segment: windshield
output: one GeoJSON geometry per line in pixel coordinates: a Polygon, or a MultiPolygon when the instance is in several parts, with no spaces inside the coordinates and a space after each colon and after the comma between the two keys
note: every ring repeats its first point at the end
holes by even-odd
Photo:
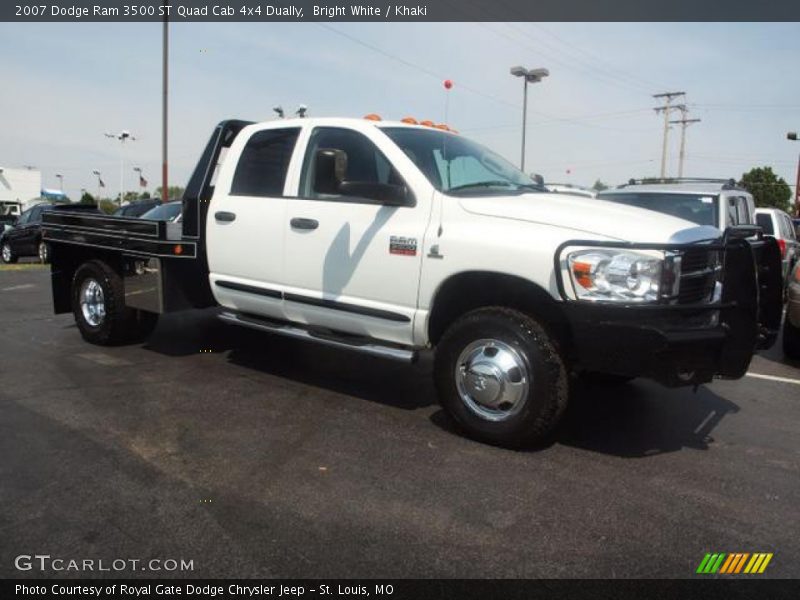
{"type": "Polygon", "coordinates": [[[637,193],[604,193],[599,196],[600,199],[656,211],[672,216],[693,222],[699,225],[718,226],[718,210],[715,196],[705,195],[647,192],[637,193]]]}
{"type": "Polygon", "coordinates": [[[171,221],[178,217],[181,213],[182,206],[182,202],[172,202],[150,209],[141,216],[142,219],[166,221],[171,221]]]}
{"type": "Polygon", "coordinates": [[[389,127],[381,129],[417,166],[437,190],[453,195],[489,195],[546,191],[544,187],[533,180],[499,155],[476,143],[451,133],[433,129],[422,129],[407,127],[389,127]]]}

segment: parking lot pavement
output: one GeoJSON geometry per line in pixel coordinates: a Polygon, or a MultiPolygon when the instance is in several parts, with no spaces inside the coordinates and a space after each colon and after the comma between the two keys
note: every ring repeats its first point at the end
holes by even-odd
{"type": "Polygon", "coordinates": [[[52,316],[46,270],[0,272],[0,576],[41,576],[40,571],[16,572],[13,557],[36,552],[69,559],[164,558],[193,560],[193,572],[145,575],[302,577],[691,577],[706,552],[775,552],[765,576],[800,576],[800,508],[800,368],[782,362],[779,347],[752,362],[751,372],[772,377],[717,382],[697,389],[669,390],[648,382],[579,391],[555,444],[537,451],[513,452],[459,438],[434,400],[428,358],[411,367],[223,326],[210,311],[165,317],[147,344],[109,349],[83,343],[70,315],[52,316]]]}

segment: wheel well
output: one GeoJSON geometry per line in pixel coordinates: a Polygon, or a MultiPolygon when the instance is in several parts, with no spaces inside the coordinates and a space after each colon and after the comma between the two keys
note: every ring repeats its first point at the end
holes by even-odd
{"type": "Polygon", "coordinates": [[[472,310],[487,306],[501,306],[515,309],[535,317],[561,347],[568,347],[571,343],[571,336],[569,324],[560,306],[543,288],[532,282],[519,277],[499,273],[474,271],[462,273],[451,277],[442,284],[435,296],[428,324],[428,336],[431,344],[436,344],[452,322],[472,310]]]}

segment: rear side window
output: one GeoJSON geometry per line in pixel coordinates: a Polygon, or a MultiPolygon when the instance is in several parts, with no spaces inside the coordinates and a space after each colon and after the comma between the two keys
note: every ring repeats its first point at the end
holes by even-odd
{"type": "Polygon", "coordinates": [[[243,150],[235,171],[230,191],[231,195],[270,197],[282,196],[289,163],[301,128],[265,130],[253,134],[243,150]]]}
{"type": "Polygon", "coordinates": [[[757,225],[762,228],[765,235],[774,235],[774,230],[771,215],[764,213],[760,213],[756,215],[757,225]]]}

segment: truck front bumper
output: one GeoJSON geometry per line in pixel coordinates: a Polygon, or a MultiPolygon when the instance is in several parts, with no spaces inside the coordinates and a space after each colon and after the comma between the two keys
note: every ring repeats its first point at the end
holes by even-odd
{"type": "Polygon", "coordinates": [[[715,377],[738,378],[744,376],[755,351],[773,346],[780,327],[782,307],[782,291],[780,253],[777,244],[769,237],[754,242],[743,239],[726,240],[709,248],[724,252],[724,264],[721,280],[722,296],[713,302],[696,304],[616,304],[569,301],[565,303],[565,313],[571,329],[573,358],[579,369],[634,377],[649,377],[669,386],[692,385],[707,382],[715,377]]]}

